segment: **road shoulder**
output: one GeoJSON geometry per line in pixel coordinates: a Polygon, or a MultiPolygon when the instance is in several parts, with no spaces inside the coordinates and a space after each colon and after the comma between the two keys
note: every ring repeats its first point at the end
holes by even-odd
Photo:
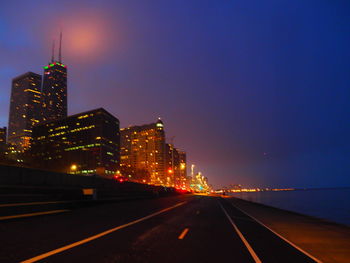
{"type": "Polygon", "coordinates": [[[344,263],[349,262],[350,254],[350,228],[342,225],[311,217],[255,203],[235,198],[228,198],[229,201],[235,206],[260,221],[265,225],[295,244],[324,262],[344,263]]]}

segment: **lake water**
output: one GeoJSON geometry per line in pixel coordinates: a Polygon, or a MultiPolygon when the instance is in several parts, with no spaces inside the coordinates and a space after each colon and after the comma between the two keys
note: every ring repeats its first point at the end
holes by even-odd
{"type": "Polygon", "coordinates": [[[343,224],[350,225],[350,188],[341,188],[337,189],[310,189],[306,190],[284,191],[248,192],[250,193],[233,193],[230,195],[246,200],[264,204],[271,206],[304,214],[324,219],[343,224]]]}

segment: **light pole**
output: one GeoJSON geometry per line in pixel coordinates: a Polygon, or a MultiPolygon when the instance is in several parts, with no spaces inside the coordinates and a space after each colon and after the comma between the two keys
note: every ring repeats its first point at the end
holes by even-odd
{"type": "Polygon", "coordinates": [[[191,181],[190,188],[192,184],[193,186],[194,187],[195,182],[194,173],[194,169],[195,165],[193,163],[191,166],[191,181]]]}
{"type": "Polygon", "coordinates": [[[73,174],[75,173],[77,169],[77,165],[76,164],[72,164],[70,167],[70,173],[73,174]]]}

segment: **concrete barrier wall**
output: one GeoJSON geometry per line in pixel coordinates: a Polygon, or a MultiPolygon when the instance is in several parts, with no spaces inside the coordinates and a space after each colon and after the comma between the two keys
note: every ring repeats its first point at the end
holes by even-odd
{"type": "Polygon", "coordinates": [[[92,188],[97,189],[99,194],[107,197],[110,196],[128,194],[151,194],[162,195],[166,193],[176,192],[171,188],[166,188],[159,186],[153,186],[129,182],[120,183],[112,179],[107,179],[94,176],[84,176],[58,173],[20,167],[8,166],[4,166],[0,165],[0,186],[13,188],[17,187],[21,188],[26,187],[30,187],[38,189],[50,188],[55,189],[73,189],[92,188]]]}

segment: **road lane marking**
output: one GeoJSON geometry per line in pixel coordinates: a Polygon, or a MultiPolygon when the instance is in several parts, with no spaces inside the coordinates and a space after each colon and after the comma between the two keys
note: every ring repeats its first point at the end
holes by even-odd
{"type": "Polygon", "coordinates": [[[23,206],[38,205],[53,204],[57,204],[64,203],[75,202],[73,201],[50,201],[46,202],[38,202],[22,203],[14,203],[0,204],[0,207],[10,207],[23,206]]]}
{"type": "Polygon", "coordinates": [[[289,244],[293,247],[301,252],[312,259],[316,262],[318,263],[322,263],[322,261],[321,261],[310,254],[299,247],[295,244],[290,241],[270,228],[260,221],[246,212],[231,203],[230,203],[233,207],[237,209],[246,215],[254,220],[261,225],[266,228],[274,234],[276,235],[289,244]]]}
{"type": "Polygon", "coordinates": [[[256,263],[262,263],[262,262],[256,254],[255,252],[250,245],[238,228],[226,211],[220,202],[219,203],[219,204],[224,213],[230,222],[241,239],[249,252],[253,258],[256,263]]]}
{"type": "Polygon", "coordinates": [[[180,206],[181,206],[188,202],[186,201],[179,203],[170,207],[166,208],[154,213],[136,220],[130,222],[97,234],[90,237],[73,243],[54,250],[48,252],[34,257],[23,261],[20,263],[31,263],[36,262],[43,259],[62,252],[73,248],[89,242],[104,236],[116,231],[127,227],[141,222],[158,215],[173,209],[180,206]]]}
{"type": "Polygon", "coordinates": [[[182,240],[183,238],[184,240],[184,238],[188,232],[189,230],[189,228],[185,228],[179,236],[178,239],[182,240]]]}
{"type": "Polygon", "coordinates": [[[23,214],[8,216],[1,216],[0,219],[1,220],[15,219],[20,218],[31,217],[35,216],[46,215],[60,213],[67,212],[71,210],[52,210],[50,211],[39,212],[33,213],[23,214]]]}

